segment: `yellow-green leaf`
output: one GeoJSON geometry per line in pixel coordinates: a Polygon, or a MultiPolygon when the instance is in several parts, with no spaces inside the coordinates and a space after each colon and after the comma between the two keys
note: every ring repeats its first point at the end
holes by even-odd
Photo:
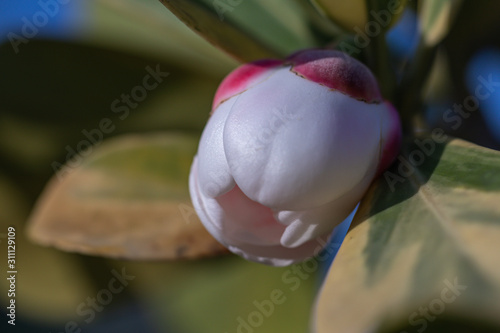
{"type": "Polygon", "coordinates": [[[420,27],[424,42],[428,46],[433,46],[440,42],[448,33],[455,17],[462,3],[462,0],[424,0],[419,3],[420,7],[419,11],[420,27]]]}
{"type": "Polygon", "coordinates": [[[330,18],[335,24],[343,29],[347,32],[353,34],[366,33],[367,25],[370,22],[386,29],[396,22],[400,16],[406,4],[407,1],[375,0],[376,8],[371,8],[373,1],[368,4],[366,0],[353,0],[349,1],[339,0],[309,0],[317,10],[324,15],[330,18]]]}
{"type": "Polygon", "coordinates": [[[188,190],[188,176],[191,162],[196,151],[198,137],[178,134],[150,134],[123,137],[110,140],[100,146],[91,148],[67,163],[50,181],[39,200],[30,219],[29,234],[35,242],[56,247],[63,250],[103,256],[136,259],[165,259],[194,258],[222,253],[226,250],[209,235],[198,219],[190,202],[188,190]],[[89,155],[86,159],[80,155],[89,155]]]}
{"type": "Polygon", "coordinates": [[[465,331],[484,332],[477,327],[477,322],[500,329],[500,207],[500,153],[459,140],[442,143],[440,132],[435,132],[434,140],[428,137],[416,139],[405,147],[397,162],[371,188],[362,203],[349,232],[328,274],[319,297],[314,320],[318,333],[337,332],[458,332],[453,327],[462,327],[465,331]]]}

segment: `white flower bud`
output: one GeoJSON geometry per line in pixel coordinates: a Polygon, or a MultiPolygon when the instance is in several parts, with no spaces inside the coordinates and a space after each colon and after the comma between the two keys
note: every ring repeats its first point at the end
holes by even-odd
{"type": "Polygon", "coordinates": [[[399,149],[400,127],[398,115],[390,104],[382,100],[375,78],[364,65],[340,52],[321,50],[306,50],[294,54],[285,61],[266,60],[244,65],[232,72],[221,84],[214,99],[213,113],[203,133],[190,175],[190,191],[195,208],[201,220],[211,234],[232,251],[250,260],[275,265],[287,265],[316,254],[335,226],[344,220],[360,200],[374,178],[391,163],[399,149]]]}

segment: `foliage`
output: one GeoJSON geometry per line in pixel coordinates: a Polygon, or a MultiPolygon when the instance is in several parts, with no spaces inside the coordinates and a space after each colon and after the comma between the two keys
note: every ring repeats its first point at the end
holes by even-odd
{"type": "MultiPolygon", "coordinates": [[[[499,130],[482,117],[483,106],[492,107],[488,100],[498,87],[499,78],[494,70],[476,71],[466,87],[463,83],[469,59],[485,46],[498,46],[498,3],[445,0],[396,1],[352,0],[356,15],[343,15],[335,1],[305,0],[160,0],[138,1],[96,0],[87,4],[77,34],[60,41],[41,32],[16,45],[8,37],[0,47],[0,69],[8,79],[0,82],[0,176],[1,234],[9,224],[17,227],[19,244],[19,301],[29,305],[18,310],[20,318],[47,322],[50,329],[60,329],[71,319],[98,331],[101,322],[88,323],[74,311],[87,295],[97,294],[108,282],[110,270],[125,267],[137,277],[123,296],[147,309],[135,312],[144,332],[156,325],[164,331],[201,332],[236,331],[243,320],[254,332],[304,331],[309,322],[316,332],[457,332],[461,331],[490,332],[500,330],[499,230],[500,154],[494,150],[500,147],[490,131],[499,130]],[[265,57],[283,57],[299,49],[311,47],[337,48],[365,62],[376,74],[384,94],[398,109],[404,124],[405,143],[395,164],[372,184],[326,277],[313,307],[314,283],[320,262],[312,269],[306,264],[280,269],[263,267],[229,256],[185,262],[155,263],[121,261],[116,258],[137,260],[195,258],[218,255],[224,252],[202,227],[192,209],[187,194],[187,176],[197,140],[206,121],[217,84],[236,64],[265,57]],[[415,48],[403,54],[396,50],[387,34],[404,33],[413,16],[416,20],[415,48]],[[271,299],[274,290],[283,291],[286,303],[275,303],[269,316],[256,305],[271,299]],[[23,236],[26,229],[31,241],[60,249],[111,258],[92,258],[36,246],[23,236]],[[260,311],[262,324],[249,325],[254,311],[260,311]],[[149,309],[155,319],[143,319],[149,309]]],[[[17,35],[23,33],[17,20],[17,35]]]]}

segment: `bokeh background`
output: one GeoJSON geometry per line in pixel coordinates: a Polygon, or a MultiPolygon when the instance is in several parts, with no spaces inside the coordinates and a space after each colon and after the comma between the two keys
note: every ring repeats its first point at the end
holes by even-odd
{"type": "MultiPolygon", "coordinates": [[[[6,235],[8,226],[15,226],[17,251],[16,327],[8,325],[5,313],[8,300],[5,278],[0,281],[0,326],[2,332],[115,332],[236,332],[239,324],[238,317],[245,318],[256,309],[254,301],[268,300],[273,289],[284,290],[286,299],[254,332],[307,332],[314,298],[327,265],[305,277],[290,272],[290,268],[274,268],[248,262],[232,255],[208,259],[172,262],[153,262],[116,260],[64,252],[34,244],[25,235],[26,222],[37,199],[54,173],[54,162],[63,164],[72,154],[67,147],[75,147],[84,137],[81,131],[97,128],[101,119],[110,117],[117,127],[103,139],[130,134],[153,132],[180,132],[199,136],[208,117],[212,98],[219,82],[239,63],[211,45],[184,25],[157,0],[73,0],[63,4],[55,1],[4,0],[0,5],[0,254],[2,272],[6,266],[6,235]],[[123,119],[111,109],[112,102],[142,82],[147,67],[159,67],[170,75],[123,119]],[[124,270],[135,278],[103,308],[97,307],[94,319],[77,312],[79,307],[108,287],[114,271],[124,270]],[[299,284],[295,290],[284,276],[296,278],[299,284]],[[38,26],[29,26],[26,21],[37,22],[38,26]],[[41,11],[54,14],[42,16],[41,11]]],[[[480,111],[475,113],[456,131],[443,121],[444,112],[473,92],[479,76],[492,76],[494,81],[500,82],[500,6],[494,1],[466,1],[440,51],[430,80],[424,96],[426,121],[430,127],[446,128],[448,133],[494,149],[500,148],[500,89],[482,104],[480,111]]],[[[415,51],[418,26],[415,13],[408,9],[386,37],[395,65],[411,59],[415,51]]],[[[245,15],[245,0],[235,11],[234,15],[245,15]]],[[[258,26],[259,16],[247,19],[258,26]]],[[[331,242],[339,243],[343,237],[341,235],[331,242]]]]}

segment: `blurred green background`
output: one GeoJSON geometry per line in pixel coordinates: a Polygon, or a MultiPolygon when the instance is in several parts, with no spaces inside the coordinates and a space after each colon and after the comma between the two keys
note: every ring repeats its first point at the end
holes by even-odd
{"type": "MultiPolygon", "coordinates": [[[[0,5],[0,254],[2,272],[7,258],[6,236],[8,226],[15,226],[17,233],[16,327],[8,326],[6,314],[8,284],[5,279],[0,280],[0,327],[7,332],[115,332],[235,332],[243,320],[258,309],[254,303],[268,300],[274,289],[282,290],[287,301],[276,306],[272,315],[264,318],[255,332],[306,332],[309,325],[311,309],[319,282],[318,272],[302,275],[287,268],[274,268],[251,263],[232,255],[209,259],[178,262],[135,262],[80,255],[39,246],[29,241],[24,232],[29,214],[47,182],[54,174],[56,165],[63,165],[86,137],[82,132],[99,128],[101,120],[109,117],[115,128],[102,136],[104,140],[121,135],[159,132],[184,133],[198,138],[209,115],[212,98],[219,83],[239,63],[189,29],[157,0],[74,0],[64,4],[54,1],[7,0],[0,5]],[[135,106],[129,106],[127,116],[113,108],[113,102],[143,83],[148,67],[170,73],[135,106]],[[96,304],[95,317],[90,320],[77,309],[89,310],[88,298],[104,297],[114,273],[123,271],[135,278],[103,308],[96,304]],[[50,13],[45,21],[40,12],[50,13]]],[[[475,1],[465,1],[454,25],[439,51],[425,94],[425,117],[429,126],[446,129],[448,133],[497,150],[500,140],[499,93],[493,96],[456,131],[443,121],[443,111],[470,94],[478,75],[492,75],[500,79],[498,2],[483,0],[480,7],[475,1]]],[[[325,45],[331,28],[314,15],[295,24],[300,8],[296,2],[268,2],[266,9],[274,8],[274,14],[259,15],[254,4],[265,2],[246,0],[226,16],[227,23],[238,21],[240,25],[269,44],[274,36],[281,36],[274,48],[285,54],[298,48],[325,45]],[[273,37],[265,34],[267,24],[275,18],[285,30],[273,29],[273,37]]],[[[414,12],[406,11],[400,23],[387,36],[394,64],[401,64],[413,55],[416,25],[414,12]]]]}

